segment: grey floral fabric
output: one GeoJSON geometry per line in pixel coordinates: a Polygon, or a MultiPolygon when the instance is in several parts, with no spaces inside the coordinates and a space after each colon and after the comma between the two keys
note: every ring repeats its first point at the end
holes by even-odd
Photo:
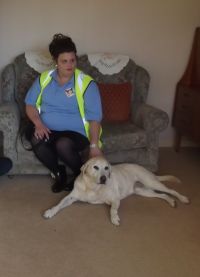
{"type": "MultiPolygon", "coordinates": [[[[159,133],[167,127],[169,120],[167,113],[161,110],[146,104],[150,79],[148,72],[143,68],[130,59],[127,65],[119,73],[111,75],[104,75],[99,72],[97,68],[91,66],[86,55],[81,55],[78,60],[78,67],[86,73],[92,76],[97,82],[108,83],[116,83],[131,82],[133,88],[132,97],[132,112],[130,122],[122,123],[103,123],[103,131],[102,136],[103,146],[103,150],[106,156],[111,163],[131,162],[139,164],[153,171],[158,170],[159,140],[159,133]]],[[[25,117],[25,111],[24,98],[29,88],[35,79],[39,74],[27,64],[24,54],[21,54],[10,64],[6,66],[2,73],[2,102],[0,105],[0,130],[3,134],[3,147],[4,155],[12,159],[14,165],[9,174],[48,174],[48,170],[42,166],[40,162],[35,157],[32,151],[28,151],[23,148],[19,135],[19,128],[21,120],[25,117]]]]}

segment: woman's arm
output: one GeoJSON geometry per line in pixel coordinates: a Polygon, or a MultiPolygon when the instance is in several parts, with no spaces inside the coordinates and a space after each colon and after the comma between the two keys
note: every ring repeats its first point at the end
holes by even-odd
{"type": "Polygon", "coordinates": [[[33,106],[27,104],[26,107],[26,113],[29,118],[33,123],[35,126],[35,130],[34,134],[36,138],[43,139],[45,136],[48,140],[49,139],[49,135],[50,131],[42,122],[40,118],[38,110],[33,106]]]}
{"type": "Polygon", "coordinates": [[[97,156],[103,155],[103,154],[98,144],[100,131],[101,127],[101,124],[99,122],[95,121],[89,121],[89,131],[90,147],[89,157],[91,158],[97,156]]]}
{"type": "Polygon", "coordinates": [[[101,100],[99,90],[97,85],[95,82],[91,82],[87,89],[84,96],[85,100],[85,109],[86,119],[89,123],[89,133],[90,147],[89,158],[101,155],[103,155],[101,150],[98,145],[100,132],[101,128],[102,112],[101,100]]]}

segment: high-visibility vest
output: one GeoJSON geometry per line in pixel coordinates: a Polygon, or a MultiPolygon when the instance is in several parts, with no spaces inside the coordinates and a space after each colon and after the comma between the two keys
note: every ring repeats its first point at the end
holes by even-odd
{"type": "MultiPolygon", "coordinates": [[[[94,80],[88,75],[84,74],[81,70],[77,69],[75,69],[75,92],[78,104],[79,110],[83,123],[86,135],[89,140],[89,123],[85,118],[84,99],[84,94],[91,81],[94,80]]],[[[52,74],[54,70],[50,70],[43,72],[40,76],[40,84],[41,88],[40,92],[36,101],[36,107],[40,113],[40,110],[42,102],[42,94],[45,88],[50,82],[52,79],[51,73],[52,74]]],[[[98,144],[100,148],[102,145],[100,138],[98,144]]],[[[103,130],[100,130],[100,136],[102,131],[103,130]]]]}

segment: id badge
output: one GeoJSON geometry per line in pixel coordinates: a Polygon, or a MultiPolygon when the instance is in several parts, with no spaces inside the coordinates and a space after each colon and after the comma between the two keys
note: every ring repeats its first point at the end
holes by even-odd
{"type": "Polygon", "coordinates": [[[65,93],[67,97],[72,97],[74,94],[73,88],[67,88],[66,90],[65,88],[65,93]]]}

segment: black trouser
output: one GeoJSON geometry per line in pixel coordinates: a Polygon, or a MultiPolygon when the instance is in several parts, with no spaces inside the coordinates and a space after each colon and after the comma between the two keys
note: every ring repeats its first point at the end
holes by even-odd
{"type": "Polygon", "coordinates": [[[89,147],[89,141],[86,137],[79,133],[72,131],[52,131],[49,135],[49,139],[41,139],[43,140],[37,139],[34,135],[34,127],[32,133],[30,141],[34,152],[36,156],[52,173],[56,174],[59,170],[59,160],[65,163],[73,172],[75,176],[79,175],[81,167],[84,161],[87,157],[89,147]]]}

